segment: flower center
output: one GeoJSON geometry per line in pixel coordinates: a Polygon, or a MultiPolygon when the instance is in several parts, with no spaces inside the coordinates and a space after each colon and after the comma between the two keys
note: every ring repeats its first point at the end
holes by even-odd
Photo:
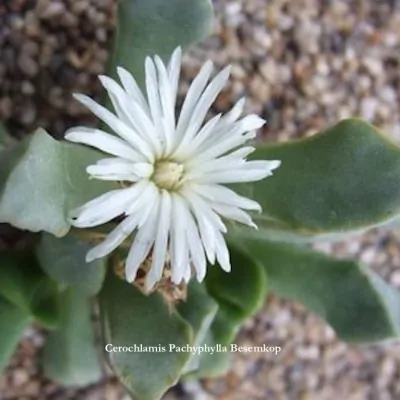
{"type": "Polygon", "coordinates": [[[184,172],[184,166],[178,163],[169,161],[160,161],[156,162],[152,179],[156,185],[160,188],[168,190],[168,191],[177,189],[181,185],[184,172]]]}

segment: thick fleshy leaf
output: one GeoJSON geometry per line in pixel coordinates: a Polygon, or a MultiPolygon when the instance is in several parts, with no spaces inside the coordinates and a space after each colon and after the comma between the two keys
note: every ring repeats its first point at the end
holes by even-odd
{"type": "MultiPolygon", "coordinates": [[[[207,335],[211,325],[218,311],[218,305],[207,292],[204,286],[192,280],[188,287],[188,296],[187,300],[182,302],[177,306],[177,310],[181,315],[192,327],[194,335],[193,346],[198,346],[202,345],[207,335]]],[[[184,374],[199,368],[199,361],[200,357],[197,353],[191,356],[185,368],[184,374]]]]}
{"type": "Polygon", "coordinates": [[[190,356],[189,351],[179,352],[169,347],[174,344],[178,348],[193,344],[193,338],[192,329],[174,309],[169,307],[158,293],[147,296],[143,295],[138,289],[109,273],[100,295],[100,310],[103,327],[104,345],[111,344],[109,351],[116,347],[129,347],[133,352],[119,352],[111,351],[107,353],[110,365],[120,380],[138,400],[152,400],[159,399],[166,390],[177,382],[190,356]]]}
{"type": "Polygon", "coordinates": [[[39,262],[43,270],[53,279],[60,284],[65,285],[70,285],[88,295],[95,295],[101,288],[105,276],[106,264],[105,259],[96,260],[89,263],[85,262],[85,257],[91,246],[81,241],[72,233],[70,233],[62,238],[57,238],[50,234],[43,233],[39,244],[36,251],[39,262]]]}
{"type": "Polygon", "coordinates": [[[255,313],[263,304],[266,292],[266,274],[260,264],[245,253],[239,250],[234,246],[230,246],[232,270],[229,274],[218,267],[211,267],[207,274],[205,282],[208,293],[219,305],[218,311],[201,345],[215,348],[216,352],[203,352],[197,359],[198,366],[196,370],[190,372],[187,378],[202,378],[225,374],[229,366],[229,347],[246,318],[255,313]]]}
{"type": "Polygon", "coordinates": [[[32,253],[14,252],[5,252],[0,254],[0,296],[12,303],[47,327],[51,328],[57,325],[59,321],[58,296],[57,285],[44,274],[39,267],[37,262],[32,253]]]}
{"type": "Polygon", "coordinates": [[[210,267],[205,280],[206,287],[209,294],[216,300],[219,305],[233,321],[241,322],[250,315],[257,311],[263,304],[266,291],[266,276],[264,271],[258,262],[233,246],[229,248],[231,260],[232,271],[228,273],[216,266],[210,267]]]}
{"type": "MultiPolygon", "coordinates": [[[[370,125],[360,120],[350,119],[341,122],[322,133],[303,140],[277,144],[260,144],[252,155],[256,159],[279,159],[283,164],[275,171],[273,176],[260,182],[240,186],[240,190],[261,204],[263,213],[253,218],[262,232],[283,239],[329,237],[338,233],[342,235],[364,230],[384,223],[398,216],[400,212],[400,148],[370,125]]],[[[255,237],[259,236],[260,232],[255,232],[255,237]]]]}
{"type": "Polygon", "coordinates": [[[261,239],[242,238],[239,245],[254,258],[264,265],[267,272],[270,289],[280,295],[300,302],[326,320],[335,330],[341,339],[351,342],[370,342],[397,337],[400,333],[400,292],[386,283],[374,272],[362,265],[350,260],[338,260],[305,248],[301,248],[293,245],[267,242],[261,239]]]}
{"type": "Polygon", "coordinates": [[[0,218],[0,222],[7,222],[19,228],[34,231],[46,231],[58,236],[66,235],[70,226],[67,217],[70,210],[105,192],[115,188],[114,183],[97,180],[90,180],[85,170],[86,166],[93,163],[102,157],[101,153],[86,147],[57,141],[50,136],[42,129],[38,129],[35,133],[9,150],[4,150],[0,159],[0,218]]]}
{"type": "Polygon", "coordinates": [[[90,301],[88,297],[77,290],[71,289],[67,289],[61,296],[61,322],[59,328],[55,331],[50,332],[46,340],[43,355],[43,361],[44,371],[47,376],[67,386],[84,386],[98,381],[101,377],[102,373],[97,352],[95,345],[95,339],[91,317],[90,301]]]}
{"type": "Polygon", "coordinates": [[[117,26],[117,33],[110,65],[108,69],[110,75],[115,74],[117,66],[122,66],[132,73],[142,88],[144,84],[144,63],[146,56],[152,56],[156,54],[165,59],[169,57],[177,46],[185,47],[204,38],[211,32],[213,12],[211,0],[145,0],[119,0],[117,26]]]}
{"type": "Polygon", "coordinates": [[[5,368],[17,345],[24,331],[33,321],[33,319],[30,314],[4,299],[0,297],[0,372],[5,368]]]}
{"type": "Polygon", "coordinates": [[[241,325],[230,320],[223,311],[219,311],[215,317],[200,346],[206,348],[207,345],[208,350],[194,356],[191,364],[197,368],[188,369],[184,378],[188,380],[215,377],[224,375],[228,372],[231,364],[229,347],[235,337],[237,332],[241,325]]]}

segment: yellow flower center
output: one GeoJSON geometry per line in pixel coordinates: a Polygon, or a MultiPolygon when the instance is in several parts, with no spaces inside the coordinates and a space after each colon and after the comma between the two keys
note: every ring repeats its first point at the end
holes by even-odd
{"type": "Polygon", "coordinates": [[[155,163],[154,172],[151,178],[158,187],[169,191],[178,189],[182,183],[182,179],[184,172],[184,166],[178,163],[169,161],[160,161],[155,163]]]}

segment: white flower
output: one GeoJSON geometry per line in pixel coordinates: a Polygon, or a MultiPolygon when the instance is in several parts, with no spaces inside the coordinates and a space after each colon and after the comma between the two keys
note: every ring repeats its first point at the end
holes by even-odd
{"type": "Polygon", "coordinates": [[[233,220],[256,228],[251,218],[244,210],[260,211],[260,204],[237,194],[221,184],[256,181],[269,176],[280,165],[280,161],[247,161],[246,157],[253,151],[254,147],[241,147],[244,143],[256,136],[255,130],[261,127],[265,121],[254,114],[240,119],[244,104],[242,99],[225,116],[217,115],[204,124],[205,117],[215,99],[227,82],[230,68],[224,69],[208,84],[212,70],[211,61],[205,64],[191,85],[177,119],[175,112],[181,61],[181,49],[177,48],[166,66],[158,56],[146,59],[145,65],[147,98],[143,95],[131,74],[123,68],[117,68],[122,86],[107,76],[100,76],[101,83],[107,91],[117,115],[80,93],[74,96],[113,130],[119,138],[98,129],[77,127],[67,131],[66,139],[94,147],[112,155],[86,168],[93,179],[124,181],[124,186],[92,200],[72,213],[72,225],[81,228],[97,226],[124,214],[124,219],[101,243],[88,252],[87,261],[103,257],[115,250],[128,236],[136,232],[125,264],[126,280],[134,281],[141,265],[151,258],[151,266],[146,276],[146,287],[149,291],[161,278],[165,265],[170,265],[171,280],[176,284],[190,279],[193,271],[200,282],[205,277],[207,261],[212,265],[217,261],[226,272],[230,270],[229,254],[223,234],[228,231],[222,219],[233,220]]]}

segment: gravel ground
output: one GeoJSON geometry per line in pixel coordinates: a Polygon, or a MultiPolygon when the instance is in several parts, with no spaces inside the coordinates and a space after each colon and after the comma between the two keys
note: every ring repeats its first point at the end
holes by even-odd
{"type": "MultiPolygon", "coordinates": [[[[281,140],[310,135],[332,123],[351,115],[359,115],[387,131],[391,136],[400,141],[400,118],[398,105],[400,41],[400,4],[394,1],[357,1],[301,0],[294,2],[279,0],[249,0],[225,1],[215,1],[217,17],[214,34],[201,45],[192,50],[185,62],[183,92],[203,61],[210,58],[221,68],[229,63],[234,66],[230,85],[216,102],[215,112],[226,111],[240,96],[249,97],[248,111],[256,112],[269,121],[262,134],[268,140],[281,140]]],[[[340,397],[347,400],[387,400],[400,398],[400,343],[380,346],[349,346],[337,340],[333,331],[322,321],[295,303],[281,300],[271,295],[267,299],[264,307],[243,329],[238,338],[238,344],[269,344],[282,346],[283,351],[278,355],[253,353],[233,355],[232,372],[224,378],[183,385],[167,395],[165,399],[236,400],[333,400],[340,397]]],[[[0,116],[15,136],[20,136],[40,125],[59,137],[69,125],[93,121],[81,107],[70,99],[71,91],[81,91],[99,97],[100,89],[95,77],[104,71],[108,47],[112,36],[115,11],[115,0],[48,1],[14,0],[0,3],[0,116]]],[[[129,399],[111,376],[98,385],[82,390],[65,390],[41,377],[36,358],[44,339],[38,331],[30,330],[22,341],[9,369],[0,381],[0,399],[18,400],[33,399],[104,399],[111,400],[129,399]]],[[[365,236],[337,244],[319,244],[318,249],[341,257],[350,256],[369,264],[393,284],[400,287],[400,257],[399,236],[376,230],[365,236]]]]}

